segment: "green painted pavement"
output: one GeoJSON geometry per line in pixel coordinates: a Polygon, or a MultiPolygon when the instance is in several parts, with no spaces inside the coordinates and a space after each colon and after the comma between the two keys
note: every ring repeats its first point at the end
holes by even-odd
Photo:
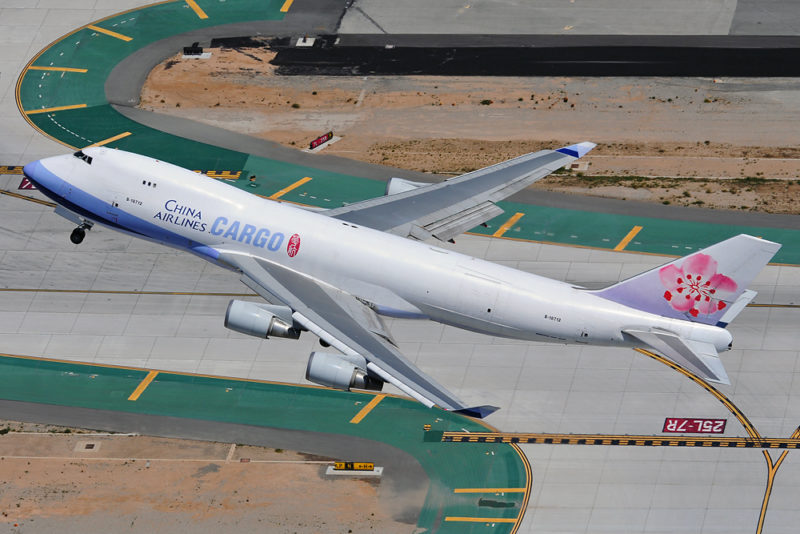
{"type": "Polygon", "coordinates": [[[236,0],[224,2],[207,0],[197,2],[209,17],[201,20],[184,1],[166,2],[128,11],[96,22],[91,25],[129,37],[129,42],[83,27],[53,43],[34,58],[31,65],[46,67],[50,66],[88,69],[86,73],[70,73],[35,71],[24,71],[18,91],[18,97],[24,111],[78,104],[90,106],[106,104],[104,83],[114,66],[133,52],[163,38],[201,28],[252,20],[280,20],[284,15],[279,11],[283,0],[236,0]]]}
{"type": "MultiPolygon", "coordinates": [[[[423,425],[431,424],[434,432],[452,430],[485,431],[486,427],[472,419],[438,409],[428,409],[420,404],[404,398],[386,397],[358,424],[348,422],[373,398],[372,394],[343,392],[329,389],[195,375],[160,372],[135,402],[126,400],[148,374],[146,370],[73,363],[2,355],[0,359],[0,374],[3,378],[0,395],[3,399],[133,413],[167,416],[346,435],[382,442],[404,450],[416,458],[429,476],[431,484],[417,526],[435,532],[464,532],[481,527],[481,523],[475,524],[441,521],[446,517],[517,518],[526,493],[509,493],[502,496],[481,493],[455,494],[455,488],[526,488],[528,480],[524,462],[517,448],[498,444],[472,445],[454,450],[458,445],[424,439],[423,425]],[[514,504],[509,508],[478,507],[480,497],[514,504]]],[[[510,532],[515,526],[510,523],[498,528],[497,532],[510,532]]],[[[343,460],[369,460],[348,458],[343,460]]]]}
{"type": "Polygon", "coordinates": [[[735,225],[720,225],[642,217],[608,214],[529,205],[510,202],[502,202],[498,205],[505,210],[504,214],[488,222],[487,228],[477,227],[470,232],[479,235],[492,235],[514,213],[521,212],[526,214],[502,236],[508,238],[612,249],[637,225],[643,228],[625,248],[626,251],[682,256],[733,236],[743,233],[758,236],[784,245],[774,258],[773,263],[800,265],[800,234],[799,230],[735,225]]]}
{"type": "Polygon", "coordinates": [[[107,145],[111,147],[147,154],[152,157],[168,161],[193,169],[211,170],[218,169],[241,169],[246,159],[246,155],[163,133],[130,120],[120,114],[108,104],[104,104],[85,109],[70,110],[49,114],[44,113],[28,116],[41,129],[49,128],[52,134],[54,128],[61,132],[61,138],[65,142],[69,139],[72,146],[84,146],[105,140],[125,132],[130,132],[130,135],[107,145]]]}

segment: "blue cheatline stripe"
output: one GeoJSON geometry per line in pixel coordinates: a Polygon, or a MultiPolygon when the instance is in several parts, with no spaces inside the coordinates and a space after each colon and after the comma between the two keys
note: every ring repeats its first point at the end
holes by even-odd
{"type": "Polygon", "coordinates": [[[194,241],[130,214],[70,184],[44,167],[39,161],[35,166],[26,166],[27,171],[25,175],[30,180],[47,196],[59,204],[83,217],[133,236],[150,240],[169,246],[194,253],[206,259],[217,260],[219,256],[219,251],[202,243],[194,241]],[[45,174],[48,187],[42,185],[43,180],[38,180],[30,175],[34,172],[45,174]],[[56,191],[69,191],[69,198],[59,195],[56,191]],[[116,215],[116,221],[108,217],[112,214],[116,215]]]}

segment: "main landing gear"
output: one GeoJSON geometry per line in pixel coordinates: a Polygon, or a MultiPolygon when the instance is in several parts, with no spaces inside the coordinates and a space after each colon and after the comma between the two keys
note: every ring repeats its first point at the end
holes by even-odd
{"type": "Polygon", "coordinates": [[[80,244],[84,240],[85,236],[85,231],[91,229],[92,223],[84,222],[73,230],[70,236],[70,241],[74,244],[80,244]]]}

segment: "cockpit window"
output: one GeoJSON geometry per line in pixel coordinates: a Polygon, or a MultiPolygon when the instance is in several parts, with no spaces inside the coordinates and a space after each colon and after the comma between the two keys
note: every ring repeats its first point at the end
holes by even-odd
{"type": "Polygon", "coordinates": [[[73,154],[73,156],[82,160],[86,162],[91,165],[92,161],[92,157],[89,156],[85,154],[80,150],[73,154]]]}

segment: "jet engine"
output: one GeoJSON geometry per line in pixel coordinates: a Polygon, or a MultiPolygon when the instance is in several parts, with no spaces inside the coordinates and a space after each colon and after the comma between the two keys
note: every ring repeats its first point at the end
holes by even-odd
{"type": "Polygon", "coordinates": [[[230,300],[226,313],[224,324],[226,328],[245,334],[266,339],[271,336],[294,339],[299,339],[301,330],[300,326],[295,326],[291,309],[285,306],[279,306],[235,300],[230,300]]]}
{"type": "Polygon", "coordinates": [[[413,190],[430,184],[422,182],[416,182],[396,177],[392,177],[387,183],[385,193],[388,196],[413,190]]]}
{"type": "Polygon", "coordinates": [[[328,387],[344,390],[352,388],[380,391],[383,386],[383,381],[368,374],[365,369],[367,364],[366,360],[358,355],[346,355],[318,352],[312,352],[307,365],[306,380],[328,387]]]}

